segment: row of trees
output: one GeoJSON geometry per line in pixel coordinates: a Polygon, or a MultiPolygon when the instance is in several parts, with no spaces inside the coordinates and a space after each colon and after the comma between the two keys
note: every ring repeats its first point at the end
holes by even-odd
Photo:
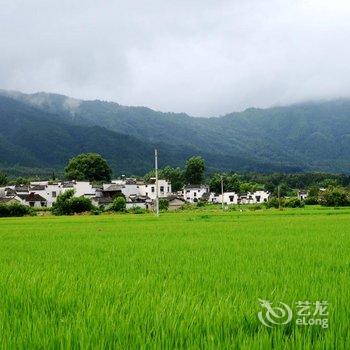
{"type": "MultiPolygon", "coordinates": [[[[281,196],[295,196],[295,189],[308,189],[312,198],[320,196],[318,192],[320,187],[329,188],[341,187],[346,189],[350,187],[350,176],[320,173],[305,173],[291,174],[273,173],[269,174],[255,173],[246,173],[242,174],[232,173],[218,173],[206,174],[206,168],[204,159],[199,156],[195,156],[188,159],[184,168],[167,166],[159,170],[159,177],[171,181],[173,190],[177,191],[187,184],[200,184],[207,183],[210,187],[211,191],[218,193],[221,191],[221,179],[223,179],[224,191],[249,192],[261,189],[265,189],[277,196],[277,187],[281,196]]],[[[105,159],[98,154],[92,153],[85,153],[72,158],[68,163],[64,172],[65,178],[69,180],[73,179],[82,181],[84,180],[94,182],[107,182],[111,180],[112,172],[111,168],[105,159]]],[[[0,185],[4,185],[10,182],[17,184],[22,184],[31,180],[21,178],[9,180],[6,175],[0,171],[0,185]]],[[[147,180],[155,175],[154,169],[143,177],[147,180]]],[[[55,174],[51,175],[55,180],[55,174]]]]}

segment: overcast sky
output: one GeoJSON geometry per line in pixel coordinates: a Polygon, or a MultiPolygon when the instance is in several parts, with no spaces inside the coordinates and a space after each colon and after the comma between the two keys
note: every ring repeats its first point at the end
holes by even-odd
{"type": "Polygon", "coordinates": [[[124,0],[0,0],[0,88],[19,90],[26,92],[44,91],[61,93],[78,98],[112,100],[125,105],[142,105],[164,111],[185,112],[197,116],[220,115],[250,107],[264,107],[313,99],[325,99],[350,96],[350,0],[180,0],[124,0]]]}

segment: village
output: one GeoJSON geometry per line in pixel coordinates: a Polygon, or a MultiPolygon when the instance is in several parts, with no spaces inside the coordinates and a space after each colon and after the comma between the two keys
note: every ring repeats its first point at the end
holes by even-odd
{"type": "Polygon", "coordinates": [[[247,204],[255,204],[266,203],[269,199],[271,195],[268,191],[261,190],[250,193],[223,192],[219,194],[210,191],[209,185],[187,185],[183,187],[181,191],[173,192],[172,187],[170,182],[164,179],[158,179],[158,192],[156,186],[156,178],[151,178],[147,181],[139,180],[122,176],[120,179],[112,180],[108,183],[104,183],[100,185],[93,184],[88,181],[64,181],[60,182],[48,181],[38,181],[32,182],[28,185],[12,185],[0,187],[0,203],[5,204],[12,204],[17,203],[36,208],[51,208],[59,196],[69,189],[73,189],[75,197],[84,197],[89,198],[94,206],[108,210],[112,204],[114,199],[118,197],[124,197],[126,202],[126,208],[140,208],[148,210],[154,210],[157,194],[159,198],[168,201],[168,210],[176,210],[182,207],[186,203],[195,204],[199,202],[228,205],[247,204]]]}

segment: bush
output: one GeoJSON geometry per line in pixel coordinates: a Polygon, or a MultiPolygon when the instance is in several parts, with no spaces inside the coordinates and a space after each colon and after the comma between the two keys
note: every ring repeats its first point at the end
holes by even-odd
{"type": "Polygon", "coordinates": [[[34,215],[35,212],[29,207],[18,203],[13,203],[15,204],[10,204],[8,205],[4,204],[0,204],[0,217],[22,217],[26,215],[34,215]]]}
{"type": "Polygon", "coordinates": [[[112,211],[119,212],[124,212],[126,209],[126,201],[124,197],[120,196],[117,196],[113,201],[111,208],[112,211]]]}
{"type": "Polygon", "coordinates": [[[249,207],[249,210],[253,211],[262,210],[263,208],[264,207],[260,204],[255,204],[257,205],[253,205],[249,207]]]}
{"type": "Polygon", "coordinates": [[[159,201],[159,209],[165,211],[167,211],[169,206],[169,202],[168,200],[164,198],[160,198],[159,201]]]}
{"type": "MultiPolygon", "coordinates": [[[[266,207],[269,208],[279,208],[279,201],[277,197],[273,197],[271,198],[270,198],[268,202],[265,203],[266,207]]],[[[285,200],[281,199],[281,207],[285,206],[284,205],[284,201],[285,200]]]]}
{"type": "Polygon", "coordinates": [[[206,206],[206,202],[202,200],[199,200],[197,203],[197,207],[205,207],[206,206]]]}
{"type": "Polygon", "coordinates": [[[143,214],[147,212],[147,210],[143,208],[139,207],[132,207],[134,208],[130,208],[128,211],[129,213],[136,214],[143,214]]]}
{"type": "Polygon", "coordinates": [[[304,207],[305,203],[299,199],[297,198],[290,198],[285,201],[285,207],[294,208],[300,208],[304,207]]]}
{"type": "Polygon", "coordinates": [[[309,196],[304,200],[306,201],[304,201],[306,205],[315,205],[319,204],[319,202],[318,197],[313,196],[309,196]]]}
{"type": "Polygon", "coordinates": [[[330,188],[323,192],[320,196],[320,204],[326,206],[332,206],[336,207],[341,206],[346,206],[350,205],[350,196],[348,192],[343,188],[330,188]]]}
{"type": "Polygon", "coordinates": [[[72,213],[79,213],[91,211],[93,208],[93,206],[91,201],[89,198],[81,197],[74,197],[70,199],[70,209],[72,213]]]}
{"type": "Polygon", "coordinates": [[[71,189],[66,191],[58,196],[56,201],[57,202],[53,203],[52,211],[54,215],[71,215],[75,213],[80,213],[90,211],[94,209],[90,199],[83,197],[74,197],[74,190],[71,189]]]}
{"type": "Polygon", "coordinates": [[[196,210],[196,206],[194,204],[186,202],[187,203],[185,203],[178,209],[185,211],[189,210],[190,211],[194,210],[195,208],[196,210]]]}

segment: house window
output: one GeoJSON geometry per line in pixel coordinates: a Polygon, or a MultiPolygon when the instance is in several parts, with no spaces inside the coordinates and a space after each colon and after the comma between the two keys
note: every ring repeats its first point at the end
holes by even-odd
{"type": "Polygon", "coordinates": [[[164,186],[160,186],[160,192],[164,192],[164,186]]]}
{"type": "Polygon", "coordinates": [[[30,207],[34,207],[34,202],[29,202],[30,207]]]}
{"type": "Polygon", "coordinates": [[[234,198],[234,196],[229,196],[230,203],[231,202],[233,202],[234,198]]]}
{"type": "Polygon", "coordinates": [[[261,196],[256,196],[256,201],[259,202],[260,202],[261,198],[261,196]]]}
{"type": "Polygon", "coordinates": [[[56,191],[53,191],[52,193],[52,197],[55,198],[57,195],[56,191]]]}
{"type": "Polygon", "coordinates": [[[155,188],[153,187],[151,187],[151,192],[154,193],[155,192],[155,188]]]}
{"type": "Polygon", "coordinates": [[[197,195],[196,191],[195,193],[194,191],[194,197],[198,196],[197,195]]]}
{"type": "Polygon", "coordinates": [[[144,193],[147,195],[145,196],[148,196],[148,192],[144,193]]]}
{"type": "Polygon", "coordinates": [[[41,202],[41,207],[46,207],[46,202],[41,202]]]}
{"type": "Polygon", "coordinates": [[[167,188],[167,192],[170,192],[170,188],[168,186],[167,188]]]}
{"type": "Polygon", "coordinates": [[[186,197],[187,200],[190,200],[190,197],[186,197]]]}
{"type": "Polygon", "coordinates": [[[190,191],[191,190],[186,190],[186,193],[189,193],[190,191]]]}

